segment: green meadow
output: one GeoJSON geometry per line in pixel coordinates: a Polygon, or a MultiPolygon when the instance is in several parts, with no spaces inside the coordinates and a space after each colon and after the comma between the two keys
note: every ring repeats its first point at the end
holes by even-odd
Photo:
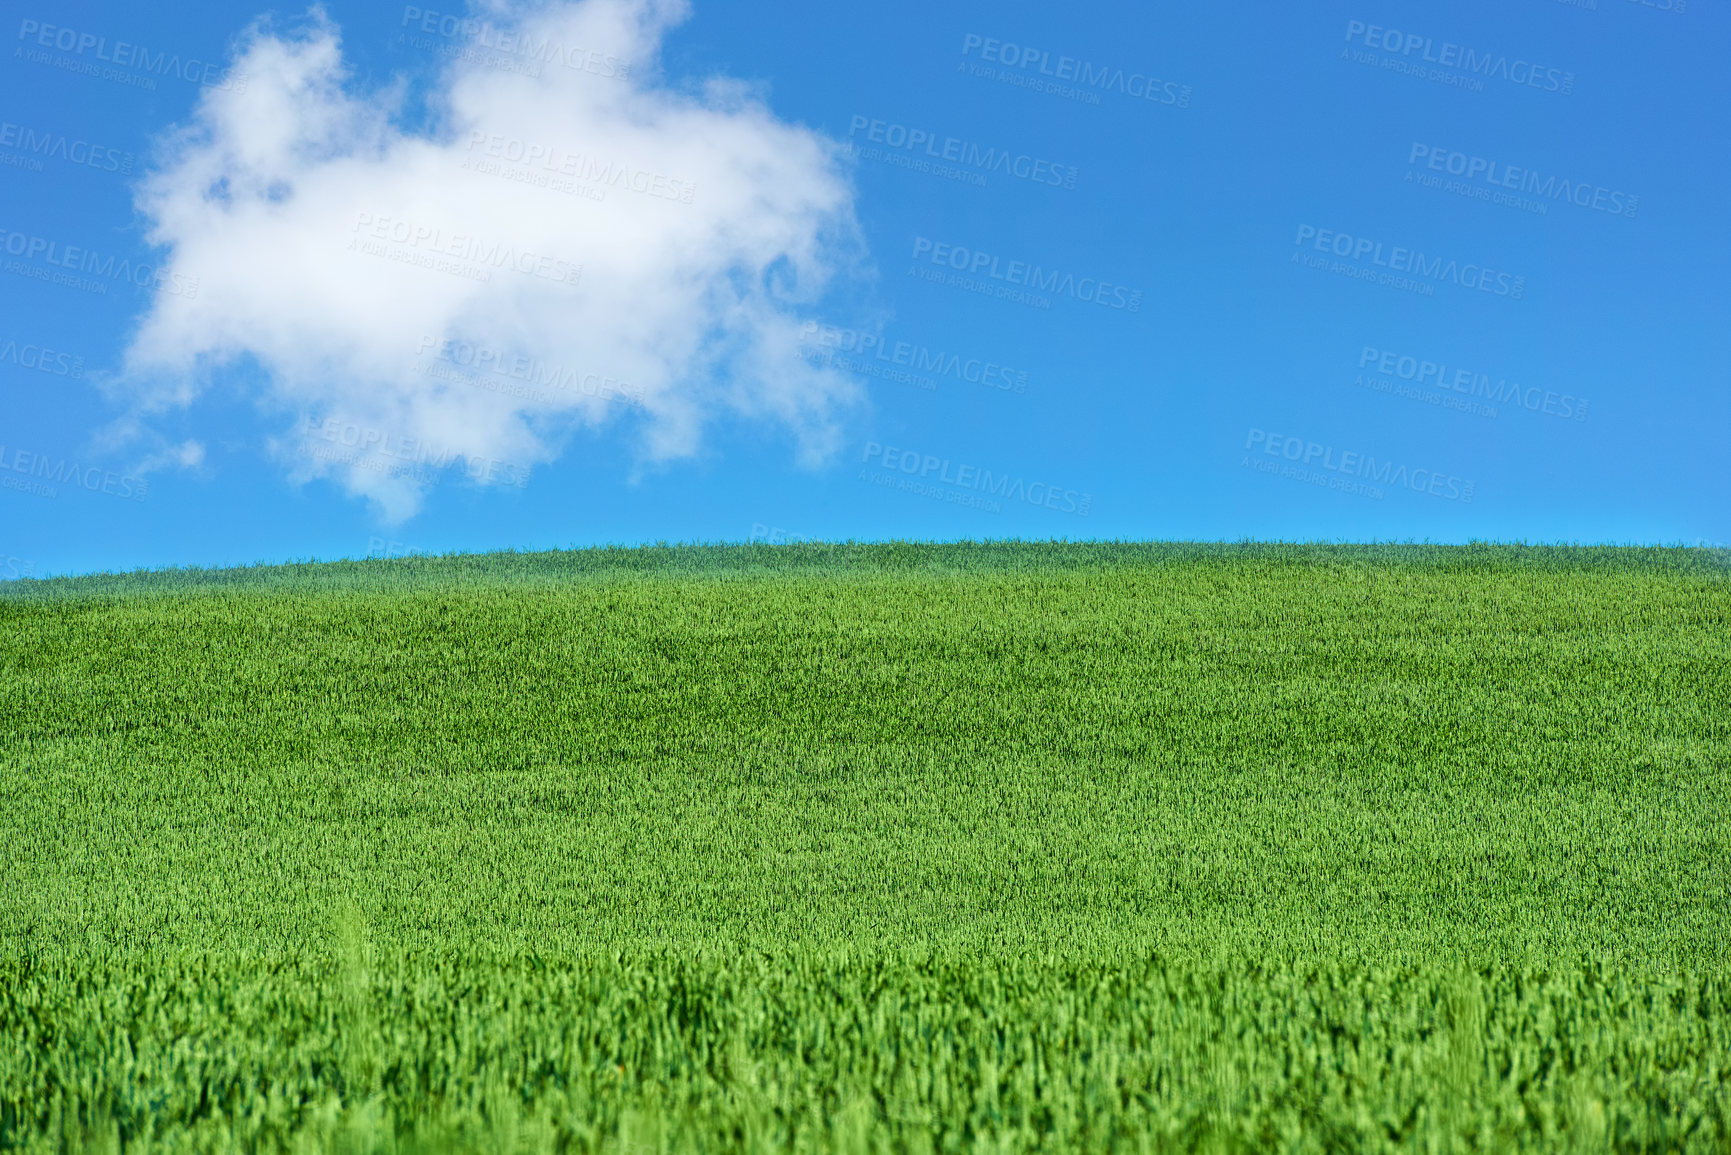
{"type": "Polygon", "coordinates": [[[605,549],[56,578],[0,586],[0,1149],[34,1151],[1180,1151],[1731,1150],[1731,567],[1723,551],[1598,547],[898,543],[605,549]]]}

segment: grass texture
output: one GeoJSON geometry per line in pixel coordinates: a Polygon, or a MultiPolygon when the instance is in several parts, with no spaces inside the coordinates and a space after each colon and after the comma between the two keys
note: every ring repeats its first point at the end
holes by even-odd
{"type": "Polygon", "coordinates": [[[12,583],[0,599],[0,1149],[425,1151],[1731,1150],[1731,569],[1715,551],[1598,548],[896,543],[592,550],[101,576],[12,583]]]}

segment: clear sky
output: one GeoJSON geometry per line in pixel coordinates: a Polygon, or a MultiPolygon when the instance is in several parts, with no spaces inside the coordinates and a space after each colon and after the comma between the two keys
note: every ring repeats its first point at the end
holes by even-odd
{"type": "Polygon", "coordinates": [[[1293,5],[632,3],[409,5],[333,0],[319,11],[200,0],[164,5],[26,2],[9,8],[0,110],[0,578],[133,567],[655,541],[1017,537],[1718,543],[1731,539],[1731,225],[1728,221],[1731,15],[1702,0],[1353,0],[1293,5]]]}

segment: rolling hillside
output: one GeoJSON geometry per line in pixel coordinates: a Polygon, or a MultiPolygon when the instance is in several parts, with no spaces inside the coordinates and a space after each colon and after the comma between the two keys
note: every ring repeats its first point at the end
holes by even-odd
{"type": "Polygon", "coordinates": [[[690,547],[425,558],[15,582],[0,603],[0,1147],[292,1148],[296,1143],[583,1150],[920,1150],[1553,1148],[1726,1150],[1731,1118],[1731,573],[1722,554],[1685,549],[995,544],[690,547]]]}

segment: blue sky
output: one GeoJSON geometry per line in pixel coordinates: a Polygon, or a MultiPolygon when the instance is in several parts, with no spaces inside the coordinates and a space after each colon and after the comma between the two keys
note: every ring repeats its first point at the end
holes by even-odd
{"type": "Polygon", "coordinates": [[[1721,8],[1682,0],[1444,4],[1357,0],[1262,13],[1198,6],[625,4],[414,6],[333,2],[317,14],[237,3],[24,5],[12,11],[0,98],[0,578],[105,569],[666,540],[1046,537],[1725,542],[1731,535],[1726,109],[1731,108],[1731,23],[1721,8]]]}

